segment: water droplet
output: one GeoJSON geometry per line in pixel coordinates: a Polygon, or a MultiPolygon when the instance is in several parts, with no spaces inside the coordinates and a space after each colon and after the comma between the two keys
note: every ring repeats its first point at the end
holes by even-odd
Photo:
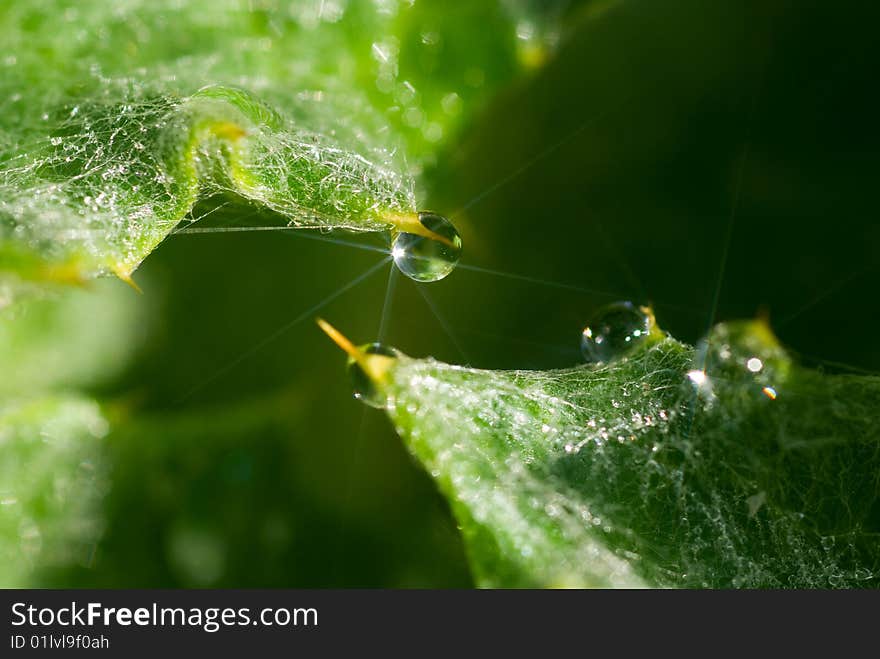
{"type": "Polygon", "coordinates": [[[604,307],[583,331],[581,347],[584,358],[590,362],[607,362],[623,355],[645,340],[649,334],[653,320],[649,312],[628,302],[619,302],[604,307]]]}
{"type": "MultiPolygon", "coordinates": [[[[347,367],[354,397],[368,405],[375,408],[384,408],[387,403],[387,399],[364,370],[353,358],[349,358],[347,367]]],[[[374,343],[362,348],[363,352],[367,354],[377,354],[395,358],[398,354],[394,349],[378,343],[374,343]]]]}
{"type": "Polygon", "coordinates": [[[451,222],[443,216],[429,212],[419,212],[418,219],[421,225],[426,229],[426,233],[435,234],[437,238],[402,231],[395,237],[391,253],[397,267],[406,275],[415,281],[424,282],[433,282],[444,278],[454,269],[461,255],[462,242],[457,230],[451,222]]]}

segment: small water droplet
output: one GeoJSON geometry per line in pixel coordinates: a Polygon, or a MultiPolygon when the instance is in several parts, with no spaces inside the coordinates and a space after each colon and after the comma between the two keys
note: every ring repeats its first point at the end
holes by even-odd
{"type": "Polygon", "coordinates": [[[652,314],[629,302],[618,302],[604,307],[583,331],[581,347],[584,358],[589,362],[608,362],[627,353],[634,347],[644,341],[650,333],[652,321],[652,314]]]}
{"type": "Polygon", "coordinates": [[[418,218],[422,226],[442,239],[437,239],[413,233],[401,232],[395,237],[391,254],[398,269],[412,279],[421,282],[433,282],[444,278],[454,269],[461,255],[462,243],[459,233],[451,222],[443,216],[429,212],[420,212],[418,218]]]}
{"type": "MultiPolygon", "coordinates": [[[[364,370],[353,358],[349,358],[347,367],[354,397],[368,405],[375,408],[384,408],[387,403],[387,399],[364,370]]],[[[396,357],[397,353],[394,349],[378,343],[374,343],[362,348],[365,354],[376,354],[391,357],[396,357]]]]}
{"type": "Polygon", "coordinates": [[[756,357],[752,357],[747,360],[746,365],[749,371],[753,373],[759,373],[763,367],[763,363],[762,360],[756,357]]]}

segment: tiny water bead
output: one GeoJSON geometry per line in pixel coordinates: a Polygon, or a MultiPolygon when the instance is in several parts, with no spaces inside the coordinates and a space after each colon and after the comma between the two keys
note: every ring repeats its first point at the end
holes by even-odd
{"type": "Polygon", "coordinates": [[[424,230],[422,234],[401,230],[394,238],[391,254],[398,269],[411,279],[420,282],[433,282],[444,278],[454,269],[458,262],[462,251],[462,243],[460,235],[452,223],[446,217],[430,212],[419,212],[418,222],[424,230]]]}
{"type": "MultiPolygon", "coordinates": [[[[388,400],[371,377],[358,362],[355,358],[349,357],[347,367],[354,397],[368,405],[375,408],[384,408],[388,400]]],[[[398,356],[397,351],[380,343],[373,343],[360,349],[367,355],[380,355],[393,358],[398,356]]]]}
{"type": "Polygon", "coordinates": [[[653,316],[648,308],[636,306],[630,302],[617,302],[602,308],[582,333],[581,349],[584,357],[588,362],[599,363],[608,362],[629,352],[632,348],[646,340],[652,329],[653,316]]]}
{"type": "Polygon", "coordinates": [[[316,323],[334,343],[349,356],[347,366],[354,397],[373,407],[382,408],[386,406],[388,399],[383,390],[386,383],[388,374],[402,354],[394,349],[378,343],[374,343],[361,347],[356,346],[338,330],[322,318],[317,318],[316,323]]]}

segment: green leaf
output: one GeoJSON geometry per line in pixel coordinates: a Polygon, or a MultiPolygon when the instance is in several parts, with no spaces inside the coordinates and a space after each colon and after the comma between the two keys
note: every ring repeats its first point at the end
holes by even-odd
{"type": "Polygon", "coordinates": [[[47,396],[43,397],[0,401],[0,545],[0,586],[9,587],[29,585],[32,570],[75,564],[90,565],[102,528],[98,506],[108,486],[105,468],[100,457],[101,440],[109,430],[107,420],[97,404],[85,398],[72,396],[47,396]]]}
{"type": "Polygon", "coordinates": [[[367,367],[388,397],[387,412],[411,451],[438,482],[460,524],[478,583],[484,586],[847,587],[873,585],[880,574],[880,438],[875,416],[880,402],[880,377],[816,372],[793,363],[762,321],[718,326],[696,350],[669,337],[658,338],[607,365],[587,365],[559,371],[486,371],[402,356],[367,367]]]}
{"type": "Polygon", "coordinates": [[[10,3],[0,9],[2,68],[0,82],[0,279],[9,291],[48,282],[71,282],[113,272],[125,279],[192,209],[197,199],[227,191],[280,214],[291,226],[372,231],[399,228],[417,210],[414,177],[435,156],[438,148],[487,97],[536,60],[521,53],[550,40],[534,28],[518,40],[524,20],[541,14],[523,4],[488,1],[440,7],[401,2],[269,3],[199,1],[128,4],[108,11],[105,3],[59,1],[36,4],[10,3]]]}

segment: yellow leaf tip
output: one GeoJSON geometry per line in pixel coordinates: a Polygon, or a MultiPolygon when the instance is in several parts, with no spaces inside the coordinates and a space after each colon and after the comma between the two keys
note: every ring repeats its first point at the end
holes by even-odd
{"type": "Polygon", "coordinates": [[[122,266],[116,266],[113,270],[113,274],[119,279],[128,285],[139,294],[143,294],[143,291],[137,283],[133,279],[130,272],[122,266]]]}
{"type": "Polygon", "coordinates": [[[323,318],[317,317],[316,322],[322,331],[339,347],[353,359],[359,362],[363,361],[366,355],[362,350],[355,345],[337,329],[323,318]]]}
{"type": "Polygon", "coordinates": [[[348,355],[351,361],[357,363],[370,379],[377,383],[383,382],[391,365],[395,362],[395,358],[387,355],[369,353],[354,344],[331,324],[322,318],[318,317],[315,322],[328,337],[348,355]]]}
{"type": "Polygon", "coordinates": [[[420,219],[421,212],[410,212],[406,213],[394,212],[390,212],[384,215],[384,220],[390,224],[398,231],[421,236],[428,239],[435,240],[452,248],[456,248],[454,242],[447,237],[433,231],[424,225],[420,219]]]}

